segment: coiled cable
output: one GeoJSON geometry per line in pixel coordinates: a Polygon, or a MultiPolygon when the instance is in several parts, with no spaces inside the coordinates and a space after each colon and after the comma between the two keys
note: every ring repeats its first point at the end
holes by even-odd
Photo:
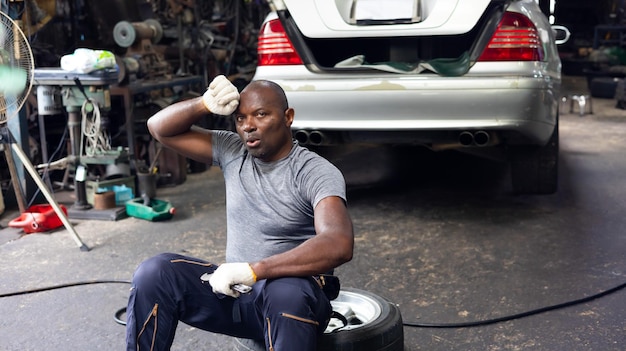
{"type": "Polygon", "coordinates": [[[80,151],[81,155],[93,156],[102,153],[111,149],[110,138],[106,132],[101,129],[101,115],[100,110],[96,101],[90,98],[85,99],[81,107],[82,123],[82,132],[83,138],[81,138],[80,151]],[[88,111],[88,106],[92,106],[93,111],[88,111]],[[84,147],[83,139],[87,143],[84,147]]]}

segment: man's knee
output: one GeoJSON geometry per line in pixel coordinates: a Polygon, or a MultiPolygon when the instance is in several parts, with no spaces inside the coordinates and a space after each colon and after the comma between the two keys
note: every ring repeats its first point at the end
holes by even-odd
{"type": "Polygon", "coordinates": [[[163,253],[147,259],[142,262],[137,268],[133,276],[133,286],[148,286],[159,283],[167,272],[171,261],[175,256],[175,254],[163,253]]]}

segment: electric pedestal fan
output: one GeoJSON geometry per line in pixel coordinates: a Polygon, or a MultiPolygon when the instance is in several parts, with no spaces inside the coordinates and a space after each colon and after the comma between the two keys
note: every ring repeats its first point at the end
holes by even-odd
{"type": "Polygon", "coordinates": [[[0,11],[0,142],[4,149],[16,196],[21,197],[21,190],[11,150],[15,153],[22,163],[65,227],[83,252],[90,250],[82,241],[74,229],[72,225],[22,149],[15,141],[7,125],[8,120],[15,117],[19,118],[19,112],[22,107],[32,88],[34,72],[34,63],[31,50],[24,34],[16,22],[0,11]]]}

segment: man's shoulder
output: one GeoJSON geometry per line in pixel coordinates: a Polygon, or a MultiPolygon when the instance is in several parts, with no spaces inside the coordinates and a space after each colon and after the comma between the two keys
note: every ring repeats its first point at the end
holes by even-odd
{"type": "Polygon", "coordinates": [[[343,174],[331,161],[315,152],[301,146],[294,158],[300,161],[299,167],[295,168],[295,182],[304,195],[311,200],[313,208],[324,198],[330,196],[336,196],[346,200],[345,189],[345,180],[343,174]]]}
{"type": "Polygon", "coordinates": [[[308,148],[302,146],[297,144],[293,147],[295,148],[292,159],[296,163],[301,163],[304,165],[314,166],[317,165],[325,165],[334,166],[330,161],[317,153],[308,149],[308,148]]]}
{"type": "Polygon", "coordinates": [[[326,175],[333,176],[341,174],[338,169],[331,161],[315,152],[299,145],[295,145],[296,149],[292,158],[292,164],[295,169],[300,171],[299,173],[306,175],[326,175]]]}
{"type": "Polygon", "coordinates": [[[238,134],[227,130],[212,130],[213,158],[215,164],[224,166],[228,164],[242,155],[245,148],[238,134]]]}

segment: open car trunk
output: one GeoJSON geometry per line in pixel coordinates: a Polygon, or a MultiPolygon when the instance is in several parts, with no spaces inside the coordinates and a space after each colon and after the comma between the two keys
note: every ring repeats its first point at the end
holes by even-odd
{"type": "Polygon", "coordinates": [[[494,32],[505,9],[512,0],[475,0],[471,1],[449,0],[394,0],[390,1],[358,0],[285,0],[286,9],[279,6],[277,13],[289,37],[308,69],[328,73],[347,70],[381,70],[399,73],[419,73],[425,71],[454,76],[465,74],[480,55],[494,32]],[[406,11],[387,10],[392,4],[405,6],[406,11]]]}

